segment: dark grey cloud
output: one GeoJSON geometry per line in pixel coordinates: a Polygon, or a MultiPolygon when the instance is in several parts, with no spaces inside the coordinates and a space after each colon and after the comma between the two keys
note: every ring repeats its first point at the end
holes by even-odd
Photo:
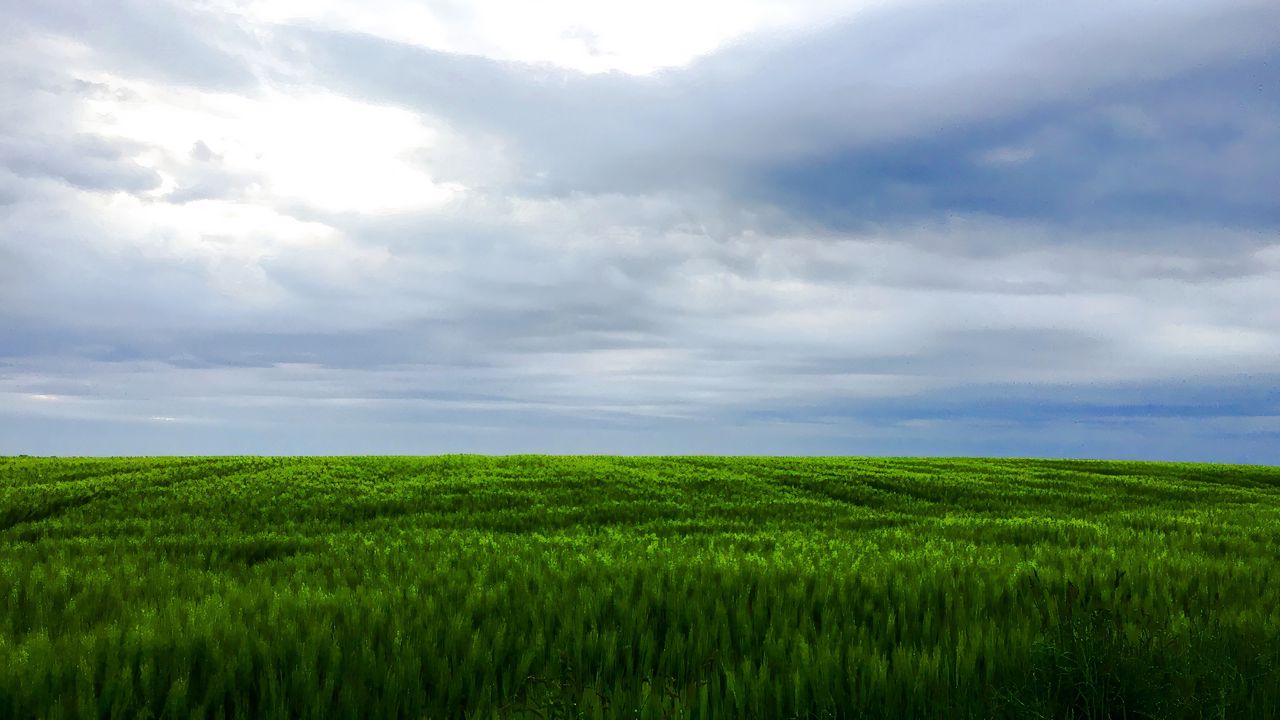
{"type": "Polygon", "coordinates": [[[1209,223],[1219,226],[1251,227],[1280,225],[1280,200],[1268,189],[1280,183],[1280,84],[1274,70],[1279,55],[1246,62],[1215,65],[1156,83],[1136,83],[1007,118],[875,147],[851,149],[817,161],[795,162],[769,169],[756,193],[762,198],[784,198],[781,203],[840,227],[856,227],[875,220],[975,212],[1011,217],[1046,219],[1075,227],[1100,227],[1163,223],[1209,223]]]}
{"type": "Polygon", "coordinates": [[[813,418],[831,426],[858,420],[889,427],[920,428],[950,424],[988,424],[995,428],[1061,429],[1065,424],[1119,432],[1131,443],[1130,426],[1176,426],[1181,433],[1194,430],[1199,421],[1206,421],[1204,431],[1218,437],[1273,439],[1280,436],[1280,395],[1275,374],[1226,380],[1202,380],[1193,384],[1182,382],[1147,382],[1060,384],[979,384],[920,394],[908,394],[888,399],[873,398],[850,402],[824,402],[774,409],[760,419],[813,418]]]}
{"type": "Polygon", "coordinates": [[[133,400],[125,417],[118,407],[94,403],[23,417],[0,411],[0,438],[28,452],[110,454],[251,452],[307,454],[482,452],[556,452],[917,455],[966,455],[1123,458],[1275,463],[1274,447],[1280,436],[1276,402],[1253,402],[1254,393],[1275,387],[1274,379],[1258,378],[1254,384],[1216,385],[1208,383],[1186,393],[1185,384],[1070,387],[980,386],[954,392],[837,404],[784,404],[711,418],[672,418],[601,416],[583,412],[553,413],[533,405],[511,403],[507,397],[424,392],[400,388],[383,402],[330,396],[303,402],[266,397],[166,403],[169,415],[156,416],[145,401],[133,400]]]}

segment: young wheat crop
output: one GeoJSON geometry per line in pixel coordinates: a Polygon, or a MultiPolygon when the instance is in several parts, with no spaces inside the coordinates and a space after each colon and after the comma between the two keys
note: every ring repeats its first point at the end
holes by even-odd
{"type": "Polygon", "coordinates": [[[0,713],[7,717],[532,718],[1280,717],[1280,468],[1178,464],[958,459],[506,457],[451,456],[424,458],[298,458],[0,459],[0,713]]]}

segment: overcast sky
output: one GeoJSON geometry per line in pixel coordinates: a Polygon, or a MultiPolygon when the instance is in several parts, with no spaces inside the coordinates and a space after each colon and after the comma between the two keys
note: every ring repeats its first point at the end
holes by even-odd
{"type": "Polygon", "coordinates": [[[0,454],[345,453],[535,452],[1069,456],[1280,463],[1280,4],[1273,0],[971,0],[651,0],[641,2],[418,0],[0,0],[0,454]]]}

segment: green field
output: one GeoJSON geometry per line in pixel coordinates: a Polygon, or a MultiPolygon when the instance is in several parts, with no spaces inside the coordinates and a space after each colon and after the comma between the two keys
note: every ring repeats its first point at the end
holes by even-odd
{"type": "Polygon", "coordinates": [[[530,718],[1123,717],[1280,718],[1280,468],[1078,461],[810,458],[429,457],[425,458],[272,458],[0,459],[0,714],[5,717],[530,718]]]}

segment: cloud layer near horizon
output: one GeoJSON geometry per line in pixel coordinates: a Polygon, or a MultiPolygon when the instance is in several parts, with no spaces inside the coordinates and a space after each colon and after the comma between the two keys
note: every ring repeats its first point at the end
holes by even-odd
{"type": "Polygon", "coordinates": [[[1280,5],[1250,0],[1039,5],[1011,2],[737,3],[618,5],[553,2],[532,15],[519,4],[380,1],[356,16],[345,3],[125,0],[95,6],[59,1],[16,7],[0,41],[0,178],[0,453],[604,452],[1056,455],[1280,462],[1280,5]]]}

